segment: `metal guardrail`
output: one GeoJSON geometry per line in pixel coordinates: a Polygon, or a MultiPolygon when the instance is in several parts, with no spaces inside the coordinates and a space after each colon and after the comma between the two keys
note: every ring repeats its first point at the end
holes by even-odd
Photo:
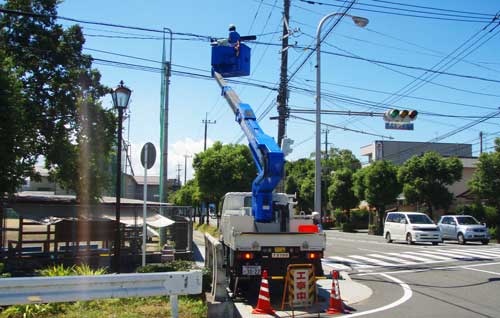
{"type": "Polygon", "coordinates": [[[0,306],[10,305],[91,300],[106,298],[144,297],[169,295],[172,309],[172,317],[178,318],[178,295],[197,294],[202,293],[202,274],[200,270],[185,272],[176,272],[108,275],[88,276],[35,277],[11,278],[0,279],[0,306]]]}
{"type": "Polygon", "coordinates": [[[212,300],[217,301],[225,301],[227,298],[227,290],[226,290],[228,286],[226,274],[226,270],[223,266],[224,257],[222,244],[217,239],[206,233],[205,234],[205,267],[211,269],[212,273],[212,281],[211,296],[212,300]]]}

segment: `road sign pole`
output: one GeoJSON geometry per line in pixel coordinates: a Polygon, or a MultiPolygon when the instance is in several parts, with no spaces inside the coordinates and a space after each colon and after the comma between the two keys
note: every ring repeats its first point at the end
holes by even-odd
{"type": "MultiPolygon", "coordinates": [[[[143,206],[143,234],[142,255],[142,266],[146,266],[146,260],[147,240],[147,226],[146,222],[147,214],[147,174],[148,166],[144,164],[144,177],[143,206]]],[[[148,160],[148,143],[146,143],[145,146],[145,161],[147,164],[148,160]]]]}

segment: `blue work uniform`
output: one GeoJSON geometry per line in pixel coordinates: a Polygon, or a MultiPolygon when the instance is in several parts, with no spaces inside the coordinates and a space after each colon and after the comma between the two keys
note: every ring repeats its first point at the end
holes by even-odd
{"type": "Polygon", "coordinates": [[[232,46],[236,45],[239,42],[240,38],[240,34],[236,31],[230,31],[229,34],[228,43],[232,46]]]}

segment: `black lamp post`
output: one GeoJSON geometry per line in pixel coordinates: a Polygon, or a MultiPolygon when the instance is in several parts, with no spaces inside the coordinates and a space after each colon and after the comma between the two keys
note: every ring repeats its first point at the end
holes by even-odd
{"type": "Polygon", "coordinates": [[[120,81],[120,85],[115,88],[112,93],[113,106],[118,109],[118,129],[117,131],[118,135],[116,175],[116,205],[115,209],[116,213],[115,236],[113,266],[113,270],[118,273],[120,266],[120,250],[121,246],[120,223],[121,189],[121,177],[122,171],[121,167],[122,147],[122,131],[123,111],[127,108],[131,94],[131,90],[124,85],[123,81],[120,81]]]}

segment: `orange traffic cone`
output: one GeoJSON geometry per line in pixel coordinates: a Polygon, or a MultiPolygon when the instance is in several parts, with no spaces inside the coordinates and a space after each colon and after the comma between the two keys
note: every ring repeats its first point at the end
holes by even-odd
{"type": "Polygon", "coordinates": [[[275,312],[271,306],[270,299],[269,287],[268,278],[268,274],[266,270],[263,271],[263,272],[261,284],[258,299],[257,306],[253,309],[252,314],[267,314],[274,315],[275,312]]]}
{"type": "Polygon", "coordinates": [[[327,314],[334,314],[345,313],[344,305],[341,298],[340,294],[340,290],[338,280],[338,275],[339,277],[338,271],[332,271],[332,288],[330,296],[330,300],[328,309],[326,311],[327,314]]]}

